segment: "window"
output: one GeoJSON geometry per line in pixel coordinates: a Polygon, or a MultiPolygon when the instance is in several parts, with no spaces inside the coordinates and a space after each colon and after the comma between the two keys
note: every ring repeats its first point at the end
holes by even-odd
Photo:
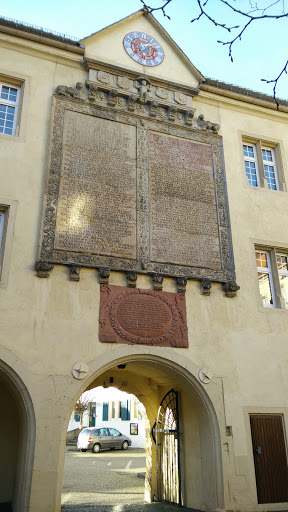
{"type": "Polygon", "coordinates": [[[268,250],[256,250],[256,261],[259,287],[259,291],[263,302],[263,306],[268,307],[288,308],[288,253],[283,253],[275,248],[271,248],[268,250]]]}
{"type": "Polygon", "coordinates": [[[121,434],[117,429],[111,428],[108,430],[110,431],[110,435],[113,436],[121,436],[121,434]]]}
{"type": "Polygon", "coordinates": [[[80,414],[76,412],[74,414],[74,421],[76,422],[80,422],[80,414]]]}
{"type": "Polygon", "coordinates": [[[245,166],[246,175],[248,179],[249,184],[253,186],[258,186],[259,181],[258,170],[256,153],[256,149],[255,146],[245,145],[243,145],[243,149],[245,166]]]}
{"type": "Polygon", "coordinates": [[[282,254],[276,254],[276,258],[278,271],[279,279],[281,294],[284,300],[285,304],[285,308],[288,309],[288,255],[282,254]]]}
{"type": "Polygon", "coordinates": [[[6,200],[5,198],[0,198],[0,287],[4,287],[7,286],[10,261],[12,248],[14,225],[15,221],[17,201],[6,200]]]}
{"type": "Polygon", "coordinates": [[[125,401],[121,401],[121,420],[127,421],[128,419],[130,422],[130,400],[123,400],[125,401]]]}
{"type": "Polygon", "coordinates": [[[3,234],[4,228],[5,215],[5,211],[0,209],[0,249],[2,245],[3,234]]]}
{"type": "Polygon", "coordinates": [[[256,251],[256,258],[258,278],[260,295],[262,296],[263,302],[263,306],[273,306],[275,301],[272,286],[272,277],[270,263],[269,252],[260,252],[256,251]]]}
{"type": "Polygon", "coordinates": [[[108,402],[104,403],[103,403],[102,420],[103,421],[108,421],[108,402]]]}
{"type": "Polygon", "coordinates": [[[0,133],[8,135],[15,135],[16,130],[17,116],[19,100],[20,92],[20,88],[15,86],[5,84],[0,82],[0,133]]]}
{"type": "Polygon", "coordinates": [[[262,149],[262,153],[264,168],[265,179],[266,179],[268,184],[268,188],[274,190],[278,190],[279,188],[277,180],[277,175],[275,159],[274,153],[273,149],[262,149]]]}
{"type": "Polygon", "coordinates": [[[115,417],[115,411],[116,413],[115,408],[115,402],[112,402],[112,411],[111,416],[113,420],[115,417]]]}
{"type": "Polygon", "coordinates": [[[249,185],[257,187],[267,188],[271,190],[279,190],[284,188],[279,185],[278,175],[276,163],[276,151],[277,147],[272,148],[259,141],[256,143],[243,142],[243,149],[245,170],[249,185]]]}

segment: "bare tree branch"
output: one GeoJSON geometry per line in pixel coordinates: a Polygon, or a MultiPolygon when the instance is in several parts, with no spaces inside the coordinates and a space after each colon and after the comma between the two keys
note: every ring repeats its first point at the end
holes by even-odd
{"type": "MultiPolygon", "coordinates": [[[[193,10],[196,5],[200,12],[198,15],[191,19],[191,23],[198,22],[202,17],[206,19],[216,27],[229,32],[236,29],[240,29],[236,36],[229,41],[218,40],[217,42],[224,46],[228,45],[229,57],[233,63],[233,57],[232,52],[234,43],[241,40],[244,33],[252,23],[256,22],[256,21],[288,19],[288,11],[285,11],[285,0],[276,0],[265,7],[258,7],[257,2],[253,3],[252,0],[249,1],[251,9],[250,11],[245,11],[237,7],[227,0],[218,0],[218,3],[226,6],[232,12],[246,20],[242,25],[229,26],[224,22],[218,20],[213,16],[209,12],[208,0],[194,0],[191,10],[193,10]],[[277,5],[282,7],[282,13],[276,13],[270,10],[277,5]]],[[[152,13],[155,11],[162,11],[163,15],[169,19],[170,19],[165,10],[168,5],[171,4],[172,0],[162,0],[165,5],[154,7],[146,4],[144,0],[140,0],[148,13],[152,13]]],[[[276,99],[276,91],[279,79],[283,76],[284,73],[287,74],[288,60],[276,79],[267,80],[269,79],[260,79],[268,84],[274,83],[273,92],[274,102],[275,100],[278,109],[279,103],[276,99]]]]}
{"type": "Polygon", "coordinates": [[[153,8],[146,5],[144,0],[140,0],[144,7],[147,11],[149,13],[153,13],[151,12],[161,10],[163,15],[169,19],[169,20],[171,19],[170,16],[167,15],[165,11],[166,6],[171,3],[172,0],[165,0],[165,4],[162,6],[157,7],[153,8]]]}
{"type": "Polygon", "coordinates": [[[265,79],[260,79],[263,81],[267,83],[267,84],[272,83],[274,83],[273,92],[273,96],[275,103],[276,101],[277,108],[278,110],[279,106],[279,103],[276,97],[276,88],[279,80],[284,73],[287,74],[288,68],[288,61],[287,59],[286,63],[276,79],[269,80],[265,79]]]}

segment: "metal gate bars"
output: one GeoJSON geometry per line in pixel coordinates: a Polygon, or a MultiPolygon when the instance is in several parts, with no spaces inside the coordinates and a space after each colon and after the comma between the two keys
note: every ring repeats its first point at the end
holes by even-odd
{"type": "Polygon", "coordinates": [[[180,475],[180,466],[179,425],[178,402],[178,393],[172,388],[164,397],[161,402],[158,410],[157,419],[153,427],[152,433],[156,446],[156,460],[157,482],[157,501],[180,504],[181,503],[180,494],[181,496],[180,475]]]}

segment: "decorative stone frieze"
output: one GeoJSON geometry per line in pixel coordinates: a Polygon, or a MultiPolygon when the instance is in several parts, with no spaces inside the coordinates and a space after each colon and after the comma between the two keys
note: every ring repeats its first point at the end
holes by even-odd
{"type": "Polygon", "coordinates": [[[134,87],[138,90],[138,95],[139,103],[144,104],[148,103],[148,102],[151,98],[150,99],[151,84],[149,80],[142,78],[138,78],[134,83],[134,87]]]}
{"type": "Polygon", "coordinates": [[[168,119],[171,121],[175,121],[177,113],[177,108],[173,105],[171,105],[168,109],[168,119]]]}
{"type": "Polygon", "coordinates": [[[167,100],[169,96],[169,91],[166,89],[161,87],[157,87],[155,91],[156,96],[162,99],[167,100]]]}
{"type": "Polygon", "coordinates": [[[183,94],[179,92],[175,91],[177,92],[174,92],[174,98],[175,102],[181,105],[186,105],[187,103],[187,97],[183,94]]]}
{"type": "Polygon", "coordinates": [[[110,79],[111,75],[109,73],[100,70],[99,72],[98,70],[98,81],[105,84],[110,84],[110,79]]]}
{"type": "Polygon", "coordinates": [[[95,102],[96,100],[96,94],[98,90],[98,85],[93,83],[89,83],[87,86],[89,90],[88,96],[88,100],[92,102],[95,102]]]}
{"type": "Polygon", "coordinates": [[[117,95],[117,91],[114,89],[112,89],[109,91],[107,104],[110,106],[114,106],[116,105],[118,96],[117,95]]]}
{"type": "Polygon", "coordinates": [[[130,89],[130,88],[132,85],[132,81],[126,77],[124,76],[118,76],[117,79],[118,87],[125,90],[130,89]]]}

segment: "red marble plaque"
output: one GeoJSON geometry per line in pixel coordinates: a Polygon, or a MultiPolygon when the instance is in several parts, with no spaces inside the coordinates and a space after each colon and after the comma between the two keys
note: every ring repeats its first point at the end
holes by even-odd
{"type": "Polygon", "coordinates": [[[117,286],[101,285],[100,298],[99,327],[99,338],[101,342],[149,345],[179,347],[184,348],[188,348],[188,337],[186,315],[186,309],[185,294],[164,292],[134,288],[128,288],[117,286]]]}

